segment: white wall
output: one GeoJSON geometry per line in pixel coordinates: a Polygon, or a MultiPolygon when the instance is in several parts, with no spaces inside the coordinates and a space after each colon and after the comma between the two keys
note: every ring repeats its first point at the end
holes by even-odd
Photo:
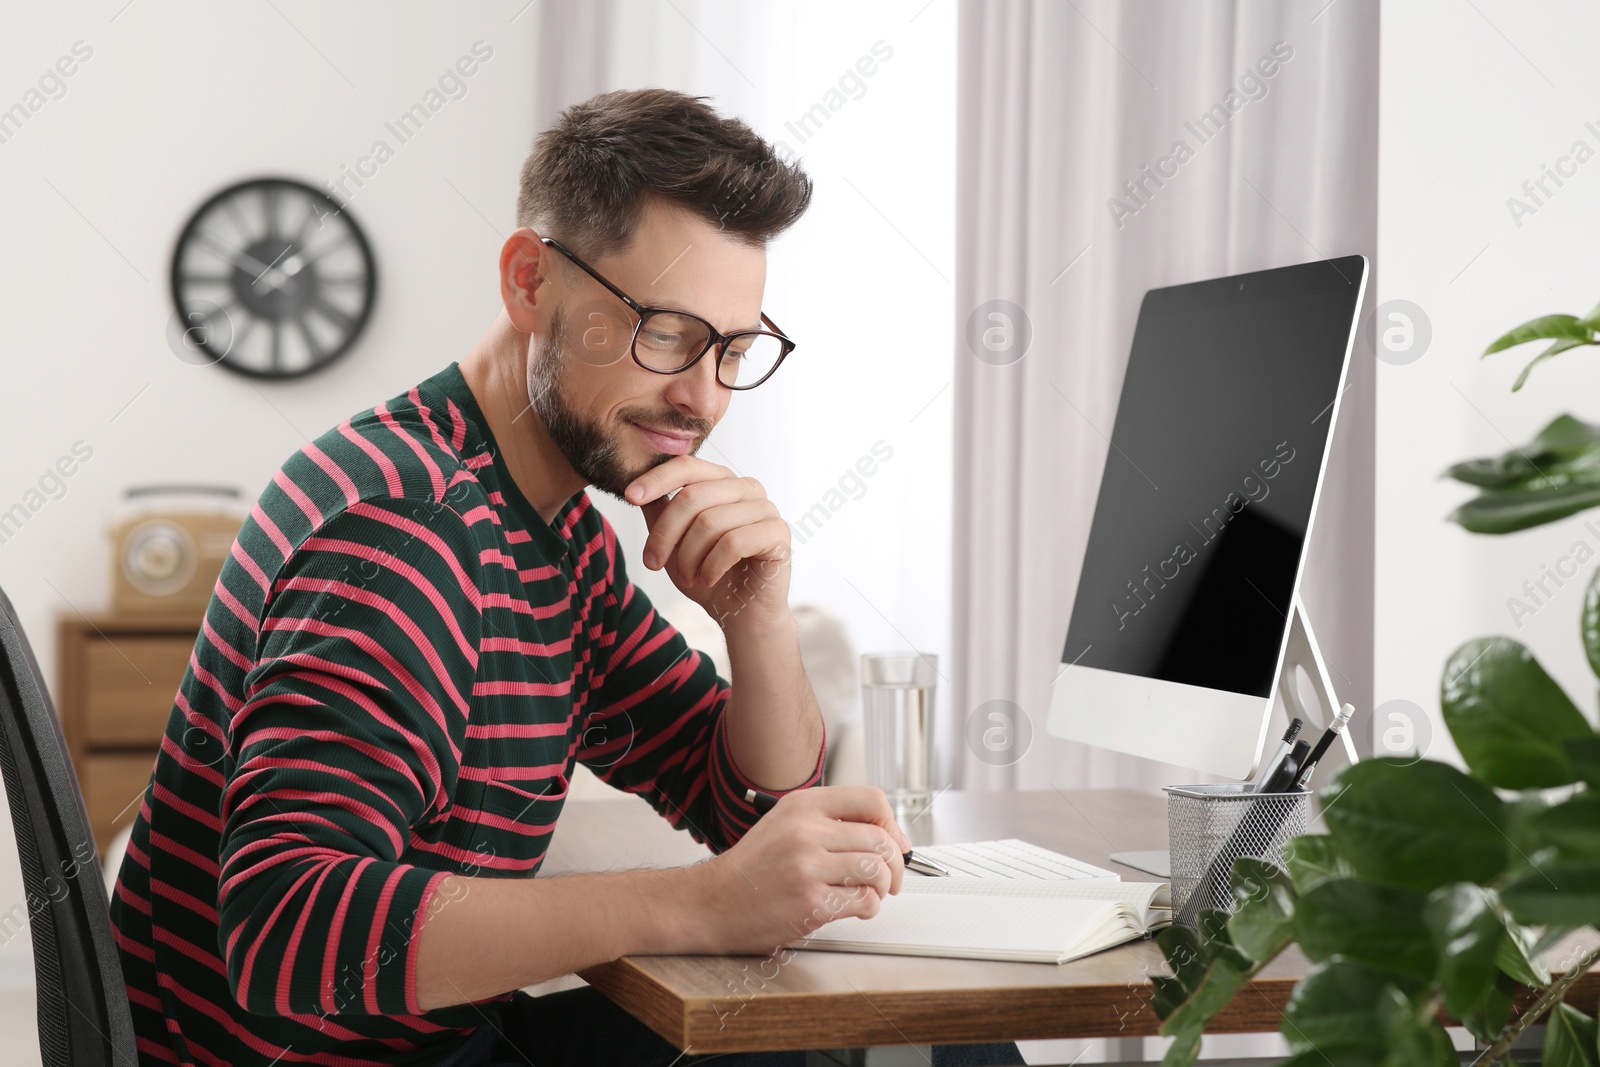
{"type": "Polygon", "coordinates": [[[1600,275],[1595,271],[1594,234],[1600,231],[1600,160],[1591,159],[1532,215],[1514,222],[1506,202],[1581,139],[1600,154],[1600,138],[1584,122],[1600,123],[1600,73],[1587,46],[1600,28],[1600,10],[1577,0],[1528,6],[1501,0],[1411,0],[1383,5],[1378,303],[1403,299],[1421,307],[1431,323],[1431,345],[1409,365],[1379,364],[1375,701],[1410,700],[1432,716],[1434,757],[1456,757],[1438,714],[1441,669],[1452,650],[1473,637],[1504,634],[1523,642],[1593,718],[1595,680],[1585,664],[1578,638],[1579,611],[1593,561],[1518,629],[1505,603],[1582,538],[1599,550],[1600,539],[1582,529],[1594,512],[1530,531],[1493,537],[1467,533],[1443,517],[1472,492],[1439,474],[1452,463],[1525,445],[1552,417],[1564,411],[1591,420],[1600,417],[1594,350],[1578,349],[1540,366],[1520,392],[1510,393],[1511,382],[1539,345],[1478,359],[1487,343],[1521,321],[1549,312],[1584,313],[1600,299],[1600,275]]]}

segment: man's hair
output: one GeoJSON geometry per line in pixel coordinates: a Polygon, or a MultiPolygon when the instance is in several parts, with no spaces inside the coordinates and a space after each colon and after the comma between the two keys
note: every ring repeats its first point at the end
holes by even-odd
{"type": "Polygon", "coordinates": [[[750,246],[760,247],[796,222],[810,205],[812,181],[796,163],[784,160],[742,120],[721,116],[700,98],[665,88],[605,92],[564,110],[553,125],[537,137],[521,171],[516,223],[567,243],[587,258],[598,258],[626,249],[634,236],[647,203],[655,199],[683,208],[750,246]]]}

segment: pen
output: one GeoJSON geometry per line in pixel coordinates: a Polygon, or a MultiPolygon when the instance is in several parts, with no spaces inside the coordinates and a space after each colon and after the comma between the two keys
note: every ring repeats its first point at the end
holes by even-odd
{"type": "Polygon", "coordinates": [[[1272,773],[1263,784],[1259,792],[1264,794],[1288,791],[1290,786],[1295,783],[1311,748],[1310,743],[1302,739],[1295,741],[1290,753],[1282,759],[1272,773]]]}
{"type": "Polygon", "coordinates": [[[1284,756],[1288,754],[1302,727],[1302,720],[1295,716],[1290,723],[1277,749],[1273,754],[1270,760],[1265,763],[1256,777],[1250,782],[1248,791],[1259,792],[1282,760],[1284,756]]]}
{"type": "Polygon", "coordinates": [[[1319,761],[1333,742],[1336,737],[1343,733],[1355,710],[1352,704],[1345,703],[1340,710],[1301,766],[1296,781],[1297,786],[1304,787],[1319,761]]]}
{"type": "MultiPolygon", "coordinates": [[[[906,868],[926,875],[941,876],[948,876],[950,872],[937,863],[915,856],[910,850],[901,855],[906,868]]],[[[746,789],[745,800],[755,806],[759,814],[766,814],[777,802],[777,798],[755,789],[746,789]]]]}

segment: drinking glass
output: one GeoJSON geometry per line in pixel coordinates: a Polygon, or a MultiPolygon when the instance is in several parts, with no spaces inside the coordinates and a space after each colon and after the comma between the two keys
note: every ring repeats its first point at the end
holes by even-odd
{"type": "Polygon", "coordinates": [[[937,667],[936,655],[913,652],[880,652],[861,655],[861,669],[865,758],[868,783],[883,789],[902,828],[931,804],[935,762],[934,725],[937,667]]]}

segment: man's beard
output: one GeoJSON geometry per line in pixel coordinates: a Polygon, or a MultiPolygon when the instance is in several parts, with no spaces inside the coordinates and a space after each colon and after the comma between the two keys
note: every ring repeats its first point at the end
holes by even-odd
{"type": "MultiPolygon", "coordinates": [[[[548,335],[530,345],[527,380],[530,404],[566,461],[588,484],[626,503],[624,492],[641,474],[673,457],[663,454],[633,470],[628,469],[617,436],[606,433],[598,423],[585,419],[569,401],[561,381],[567,336],[564,308],[554,310],[548,335]]],[[[636,415],[662,427],[697,432],[697,428],[680,426],[684,416],[675,411],[662,415],[640,410],[636,415]]],[[[630,414],[622,412],[624,423],[630,414]]],[[[626,432],[625,424],[618,432],[626,432]]]]}

